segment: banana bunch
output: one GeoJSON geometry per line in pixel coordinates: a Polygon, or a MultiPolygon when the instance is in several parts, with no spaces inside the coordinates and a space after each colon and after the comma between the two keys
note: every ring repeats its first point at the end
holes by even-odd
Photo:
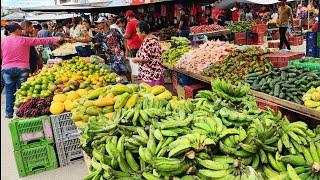
{"type": "Polygon", "coordinates": [[[243,85],[240,83],[236,86],[229,83],[223,80],[217,79],[216,79],[211,82],[212,90],[217,96],[223,99],[229,100],[233,102],[241,102],[247,95],[250,89],[250,85],[248,84],[243,85]]]}
{"type": "Polygon", "coordinates": [[[320,158],[319,160],[320,154],[320,144],[318,143],[311,142],[309,147],[301,146],[303,152],[300,154],[295,154],[297,155],[290,154],[282,156],[277,152],[275,158],[271,161],[269,161],[269,165],[263,167],[264,172],[266,177],[275,179],[281,177],[295,179],[307,179],[311,178],[311,179],[315,178],[316,179],[320,177],[320,158]],[[287,164],[287,166],[284,165],[287,164]]]}
{"type": "Polygon", "coordinates": [[[219,116],[220,116],[223,123],[225,125],[228,127],[231,126],[237,126],[235,127],[242,126],[246,126],[250,125],[252,121],[256,116],[254,115],[249,115],[239,112],[235,110],[233,110],[227,107],[224,107],[219,110],[219,116]]]}
{"type": "Polygon", "coordinates": [[[262,179],[262,176],[256,172],[253,168],[249,166],[245,166],[241,161],[237,159],[235,160],[231,158],[227,157],[223,157],[225,158],[219,161],[205,160],[198,159],[199,163],[202,168],[200,170],[199,168],[198,176],[202,179],[216,179],[235,180],[237,179],[244,180],[250,179],[255,180],[262,179]]]}
{"type": "Polygon", "coordinates": [[[218,98],[216,94],[209,90],[201,90],[199,91],[198,91],[195,97],[196,99],[199,98],[203,98],[209,101],[212,101],[213,102],[217,100],[218,98]]]}
{"type": "Polygon", "coordinates": [[[222,153],[237,157],[241,159],[242,163],[246,165],[250,165],[255,169],[257,169],[259,165],[259,150],[256,144],[250,138],[242,127],[237,128],[238,134],[231,135],[227,136],[220,141],[219,144],[219,149],[222,153]]]}
{"type": "Polygon", "coordinates": [[[316,135],[312,130],[308,129],[307,124],[303,122],[299,121],[298,121],[291,123],[288,120],[284,119],[283,121],[279,122],[280,126],[280,128],[279,132],[281,135],[281,137],[278,142],[278,151],[281,152],[283,151],[284,147],[292,154],[302,153],[302,146],[306,146],[314,139],[316,135]]]}
{"type": "Polygon", "coordinates": [[[206,135],[202,135],[199,133],[192,133],[177,138],[176,140],[169,144],[168,149],[168,157],[177,157],[183,154],[185,154],[191,150],[193,150],[196,152],[200,152],[204,150],[205,150],[206,146],[215,145],[216,142],[210,138],[209,139],[206,135]]]}
{"type": "Polygon", "coordinates": [[[204,117],[200,119],[199,119],[195,122],[194,123],[192,127],[192,132],[195,133],[207,136],[208,137],[213,141],[215,142],[215,144],[221,139],[227,136],[234,134],[239,134],[239,132],[235,129],[229,128],[231,129],[226,128],[226,126],[224,126],[220,118],[219,118],[215,116],[213,117],[204,117]]]}

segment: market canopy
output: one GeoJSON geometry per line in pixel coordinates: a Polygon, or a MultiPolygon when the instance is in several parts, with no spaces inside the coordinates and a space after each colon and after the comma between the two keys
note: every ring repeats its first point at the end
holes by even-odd
{"type": "Polygon", "coordinates": [[[73,14],[39,14],[35,15],[28,16],[24,19],[31,21],[42,21],[55,20],[59,20],[72,18],[76,16],[80,16],[79,15],[73,14]]]}
{"type": "MultiPolygon", "coordinates": [[[[217,7],[218,7],[222,9],[230,8],[231,7],[236,3],[249,3],[253,4],[268,5],[279,3],[279,0],[224,0],[221,2],[217,3],[217,7]]],[[[294,0],[287,0],[288,2],[292,1],[296,1],[294,0]]]]}
{"type": "Polygon", "coordinates": [[[103,3],[103,6],[93,5],[78,4],[76,5],[66,5],[48,6],[42,6],[38,7],[24,8],[20,9],[23,11],[39,11],[46,12],[44,11],[50,12],[48,11],[53,12],[70,11],[77,11],[88,10],[92,10],[98,8],[102,8],[106,7],[109,3],[103,3]]]}
{"type": "Polygon", "coordinates": [[[10,20],[8,21],[13,20],[21,20],[25,19],[26,14],[22,12],[17,12],[10,14],[0,18],[2,19],[0,20],[10,20]]]}

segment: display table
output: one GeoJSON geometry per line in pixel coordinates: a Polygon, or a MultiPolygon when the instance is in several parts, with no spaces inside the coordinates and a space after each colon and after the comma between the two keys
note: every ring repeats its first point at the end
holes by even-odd
{"type": "MultiPolygon", "coordinates": [[[[260,92],[254,90],[250,90],[249,94],[250,94],[258,98],[266,100],[279,105],[280,107],[299,114],[309,117],[318,121],[320,121],[320,111],[315,110],[302,105],[297,104],[283,99],[260,92]]],[[[180,73],[198,80],[207,83],[211,83],[212,78],[211,77],[207,77],[199,74],[195,74],[190,72],[187,72],[184,70],[173,67],[166,67],[169,69],[176,72],[180,73]]]]}

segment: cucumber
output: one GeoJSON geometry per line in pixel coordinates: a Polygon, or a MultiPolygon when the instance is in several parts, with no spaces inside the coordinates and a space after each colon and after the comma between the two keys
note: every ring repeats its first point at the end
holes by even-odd
{"type": "Polygon", "coordinates": [[[282,87],[290,88],[294,88],[297,87],[293,84],[288,84],[284,83],[286,84],[282,84],[282,87]]]}
{"type": "Polygon", "coordinates": [[[281,80],[286,80],[288,76],[288,74],[284,71],[282,71],[281,74],[281,80]]]}
{"type": "Polygon", "coordinates": [[[279,97],[280,91],[280,84],[278,83],[276,85],[275,83],[273,94],[275,95],[273,96],[279,97]]]}
{"type": "Polygon", "coordinates": [[[294,96],[293,99],[295,103],[302,105],[304,103],[296,96],[294,96]]]}

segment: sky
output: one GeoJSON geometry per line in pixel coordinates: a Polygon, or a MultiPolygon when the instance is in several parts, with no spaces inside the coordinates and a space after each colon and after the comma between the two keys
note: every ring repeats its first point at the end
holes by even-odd
{"type": "Polygon", "coordinates": [[[1,5],[2,7],[13,8],[19,8],[32,7],[45,6],[49,6],[54,5],[54,0],[1,0],[1,5]]]}

